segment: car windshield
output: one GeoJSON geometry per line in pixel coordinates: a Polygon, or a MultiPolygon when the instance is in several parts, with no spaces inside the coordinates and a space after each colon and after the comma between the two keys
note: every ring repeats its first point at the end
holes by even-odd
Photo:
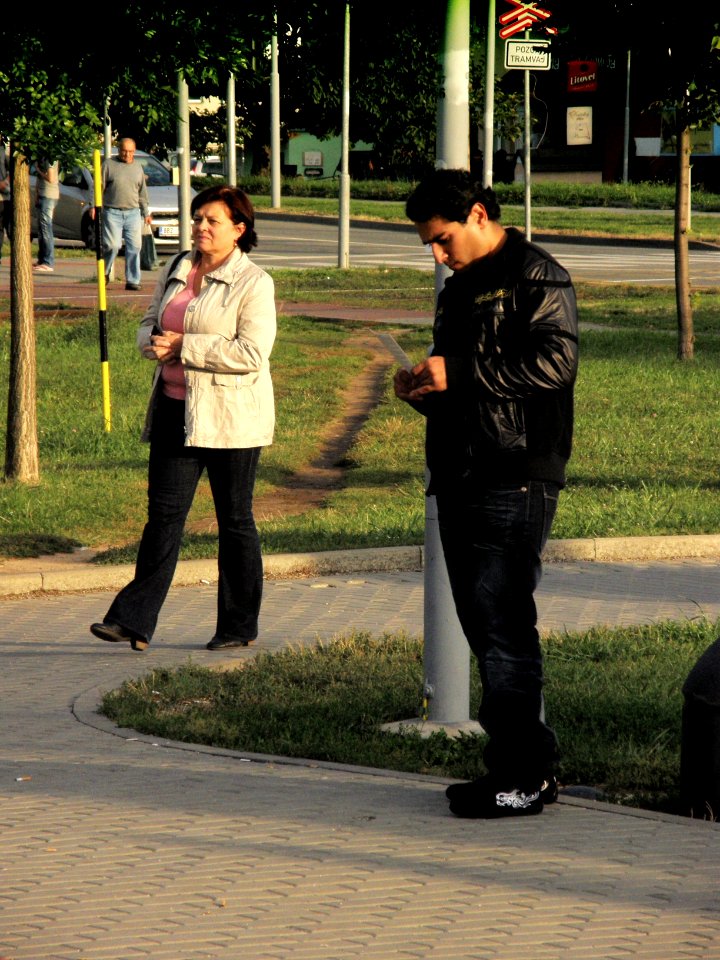
{"type": "Polygon", "coordinates": [[[76,166],[69,170],[61,173],[59,178],[66,187],[74,187],[82,189],[86,188],[87,185],[83,177],[82,167],[76,166]]]}
{"type": "MultiPolygon", "coordinates": [[[[147,186],[166,186],[172,184],[171,174],[164,165],[153,156],[136,154],[135,158],[142,166],[145,174],[147,186]]],[[[60,176],[61,181],[64,185],[85,189],[88,185],[83,176],[82,167],[76,166],[67,171],[61,171],[60,176]]],[[[93,177],[90,169],[88,169],[89,177],[93,177]]]]}
{"type": "Polygon", "coordinates": [[[172,185],[171,173],[154,157],[148,155],[140,156],[136,154],[135,159],[141,163],[145,172],[146,180],[148,186],[161,186],[172,185]]]}

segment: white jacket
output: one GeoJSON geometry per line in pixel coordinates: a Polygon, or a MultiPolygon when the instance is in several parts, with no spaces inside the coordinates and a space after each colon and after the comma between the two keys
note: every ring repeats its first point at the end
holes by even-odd
{"type": "MultiPolygon", "coordinates": [[[[275,420],[274,399],[269,360],[276,333],[276,319],[273,279],[237,248],[223,265],[203,278],[200,294],[189,303],[184,318],[184,334],[181,355],[187,391],[185,406],[186,445],[217,448],[248,448],[272,444],[275,420]]],[[[167,303],[184,286],[192,265],[192,253],[176,264],[172,259],[160,276],[150,304],[138,330],[137,343],[140,350],[149,344],[153,325],[163,326],[160,319],[167,303]]],[[[161,384],[159,363],[156,370],[142,440],[149,440],[153,409],[161,384]]]]}

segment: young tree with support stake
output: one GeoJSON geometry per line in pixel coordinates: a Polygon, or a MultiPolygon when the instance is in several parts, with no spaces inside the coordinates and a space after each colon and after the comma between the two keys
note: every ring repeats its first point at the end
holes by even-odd
{"type": "Polygon", "coordinates": [[[674,111],[675,125],[676,165],[675,219],[674,234],[676,296],[678,325],[678,359],[689,360],[694,358],[694,335],[689,272],[688,238],[690,205],[691,131],[720,121],[720,16],[715,12],[711,14],[693,10],[691,15],[680,9],[669,17],[664,29],[668,45],[665,65],[658,65],[658,75],[667,77],[667,89],[662,105],[674,111]]]}
{"type": "Polygon", "coordinates": [[[690,12],[677,3],[669,10],[648,9],[630,0],[615,5],[636,48],[639,61],[646,63],[652,77],[653,100],[642,105],[648,110],[666,111],[674,117],[674,138],[676,151],[674,240],[676,297],[678,332],[677,355],[681,361],[694,359],[694,334],[689,267],[691,130],[705,128],[720,121],[720,15],[715,4],[696,5],[690,12]]]}
{"type": "Polygon", "coordinates": [[[674,116],[674,139],[676,148],[674,252],[678,334],[677,356],[681,360],[692,360],[694,355],[694,336],[688,256],[690,196],[691,130],[705,128],[720,121],[720,15],[716,2],[706,2],[687,9],[678,3],[651,5],[633,0],[614,0],[601,7],[583,6],[569,0],[552,0],[554,19],[573,44],[585,42],[598,46],[597,33],[601,26],[604,45],[632,51],[634,75],[639,76],[645,71],[650,79],[643,87],[648,92],[641,95],[632,90],[633,100],[642,112],[668,112],[674,116]]]}
{"type": "Polygon", "coordinates": [[[84,31],[68,31],[64,12],[48,11],[39,19],[35,10],[17,11],[0,26],[0,132],[12,143],[13,245],[11,269],[11,348],[8,395],[8,414],[4,474],[6,479],[29,484],[39,483],[39,466],[36,403],[35,334],[33,322],[29,169],[38,158],[50,156],[64,167],[88,158],[90,147],[99,143],[102,125],[99,113],[108,98],[118,97],[129,108],[140,131],[164,122],[175,124],[175,76],[183,68],[190,79],[203,82],[249,66],[250,25],[261,38],[264,21],[256,14],[247,14],[241,19],[229,19],[226,4],[212,3],[204,7],[202,17],[194,17],[168,0],[160,0],[150,8],[138,2],[126,5],[113,22],[113,44],[94,43],[84,31]]]}
{"type": "MultiPolygon", "coordinates": [[[[99,126],[98,115],[88,103],[88,91],[72,77],[65,58],[59,58],[53,68],[48,57],[49,38],[25,30],[14,19],[12,42],[6,37],[0,46],[7,53],[0,62],[0,80],[4,93],[0,106],[0,128],[11,144],[11,187],[13,200],[11,283],[11,331],[7,429],[4,471],[5,478],[32,485],[39,481],[39,467],[36,404],[36,370],[31,243],[30,166],[38,159],[49,156],[62,163],[75,159],[91,140],[99,126]]],[[[74,54],[67,36],[61,35],[69,57],[74,54]]]]}

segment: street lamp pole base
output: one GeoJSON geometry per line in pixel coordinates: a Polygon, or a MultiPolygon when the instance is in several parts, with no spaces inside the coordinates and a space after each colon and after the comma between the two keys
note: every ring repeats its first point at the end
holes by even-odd
{"type": "Polygon", "coordinates": [[[444,732],[449,738],[456,738],[461,735],[480,735],[484,733],[483,729],[477,721],[448,722],[425,720],[419,718],[404,720],[383,724],[381,728],[384,732],[401,733],[417,732],[422,738],[429,738],[433,733],[444,732]]]}

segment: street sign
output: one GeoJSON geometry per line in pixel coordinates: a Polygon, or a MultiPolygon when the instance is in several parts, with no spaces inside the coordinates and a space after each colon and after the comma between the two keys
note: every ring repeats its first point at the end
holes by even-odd
{"type": "Polygon", "coordinates": [[[528,40],[507,40],[505,48],[505,69],[512,69],[549,70],[551,66],[551,58],[550,41],[544,40],[528,40]]]}
{"type": "MultiPolygon", "coordinates": [[[[513,5],[513,9],[503,14],[499,18],[500,29],[499,33],[500,39],[506,39],[517,33],[530,29],[551,17],[551,11],[538,7],[536,1],[527,2],[523,0],[505,0],[513,5]]],[[[545,27],[546,32],[555,35],[558,31],[554,28],[545,27]]]]}

